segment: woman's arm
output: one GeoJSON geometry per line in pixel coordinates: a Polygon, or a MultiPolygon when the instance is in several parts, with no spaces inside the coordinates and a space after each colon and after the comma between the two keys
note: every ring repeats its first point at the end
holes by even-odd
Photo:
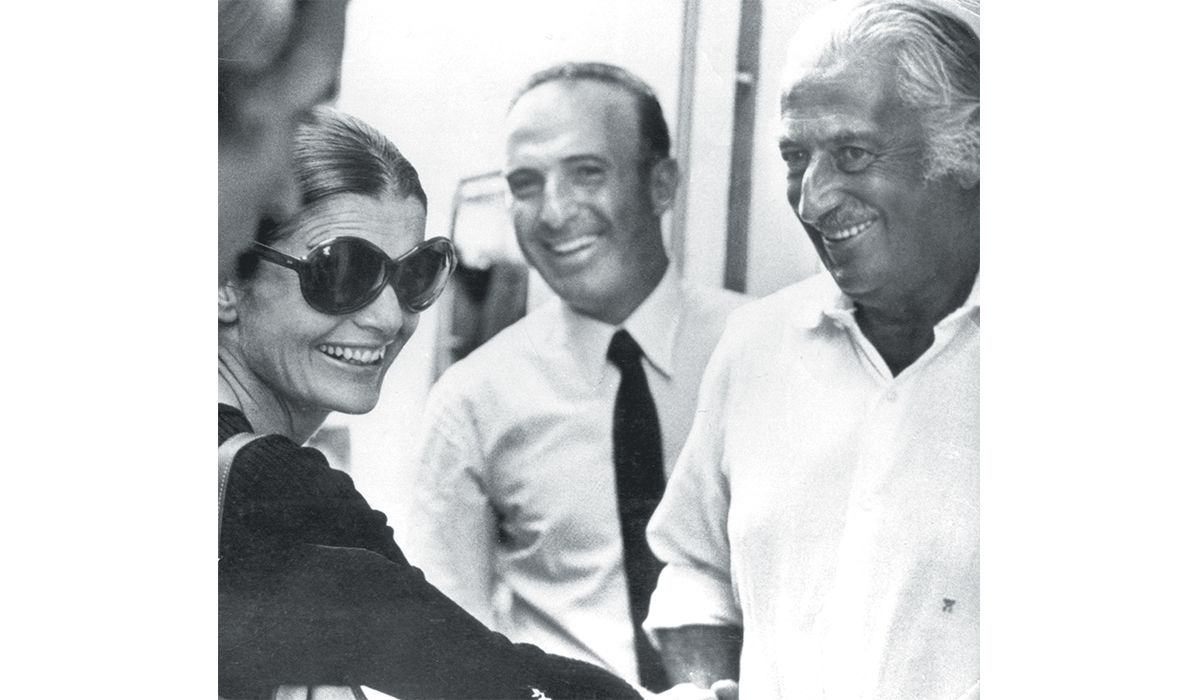
{"type": "Polygon", "coordinates": [[[303,545],[289,551],[221,561],[219,579],[219,692],[230,697],[259,695],[282,683],[366,685],[397,697],[504,698],[541,697],[535,691],[551,698],[640,698],[632,687],[605,671],[588,663],[547,654],[533,646],[513,643],[499,633],[493,633],[426,582],[418,569],[361,549],[303,545]]]}

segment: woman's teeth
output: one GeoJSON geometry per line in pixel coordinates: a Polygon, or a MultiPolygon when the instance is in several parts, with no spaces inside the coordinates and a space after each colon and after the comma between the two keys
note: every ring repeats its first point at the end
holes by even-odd
{"type": "Polygon", "coordinates": [[[848,239],[858,235],[867,229],[875,222],[874,218],[834,231],[823,231],[822,234],[825,239],[831,241],[840,241],[848,239]]]}
{"type": "Polygon", "coordinates": [[[334,358],[352,364],[365,365],[378,364],[382,359],[386,350],[386,346],[372,349],[362,348],[355,348],[326,344],[321,344],[317,348],[325,354],[334,358]]]}

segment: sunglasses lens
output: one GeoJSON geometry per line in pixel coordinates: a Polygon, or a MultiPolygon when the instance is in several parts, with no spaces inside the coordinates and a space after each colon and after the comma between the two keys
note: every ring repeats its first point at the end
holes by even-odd
{"type": "Polygon", "coordinates": [[[318,247],[307,257],[308,265],[302,279],[303,290],[310,304],[322,312],[334,314],[345,313],[361,307],[375,295],[385,282],[387,258],[382,253],[363,241],[351,238],[343,238],[318,247]]]}
{"type": "Polygon", "coordinates": [[[454,267],[456,259],[452,244],[446,239],[432,239],[426,246],[400,261],[394,283],[398,297],[404,305],[414,311],[422,311],[430,307],[442,292],[454,267]]]}

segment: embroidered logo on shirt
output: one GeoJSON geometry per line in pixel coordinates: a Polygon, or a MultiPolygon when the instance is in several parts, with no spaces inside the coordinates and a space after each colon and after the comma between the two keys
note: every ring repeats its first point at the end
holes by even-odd
{"type": "Polygon", "coordinates": [[[952,613],[956,601],[952,599],[943,598],[943,605],[942,612],[952,613]]]}

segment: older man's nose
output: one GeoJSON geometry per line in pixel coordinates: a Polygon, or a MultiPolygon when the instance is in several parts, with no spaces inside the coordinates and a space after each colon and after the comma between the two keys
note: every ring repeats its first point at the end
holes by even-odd
{"type": "Polygon", "coordinates": [[[798,215],[804,223],[815,225],[821,217],[836,207],[839,201],[839,173],[828,157],[822,155],[813,159],[802,179],[800,198],[797,208],[798,215]]]}

